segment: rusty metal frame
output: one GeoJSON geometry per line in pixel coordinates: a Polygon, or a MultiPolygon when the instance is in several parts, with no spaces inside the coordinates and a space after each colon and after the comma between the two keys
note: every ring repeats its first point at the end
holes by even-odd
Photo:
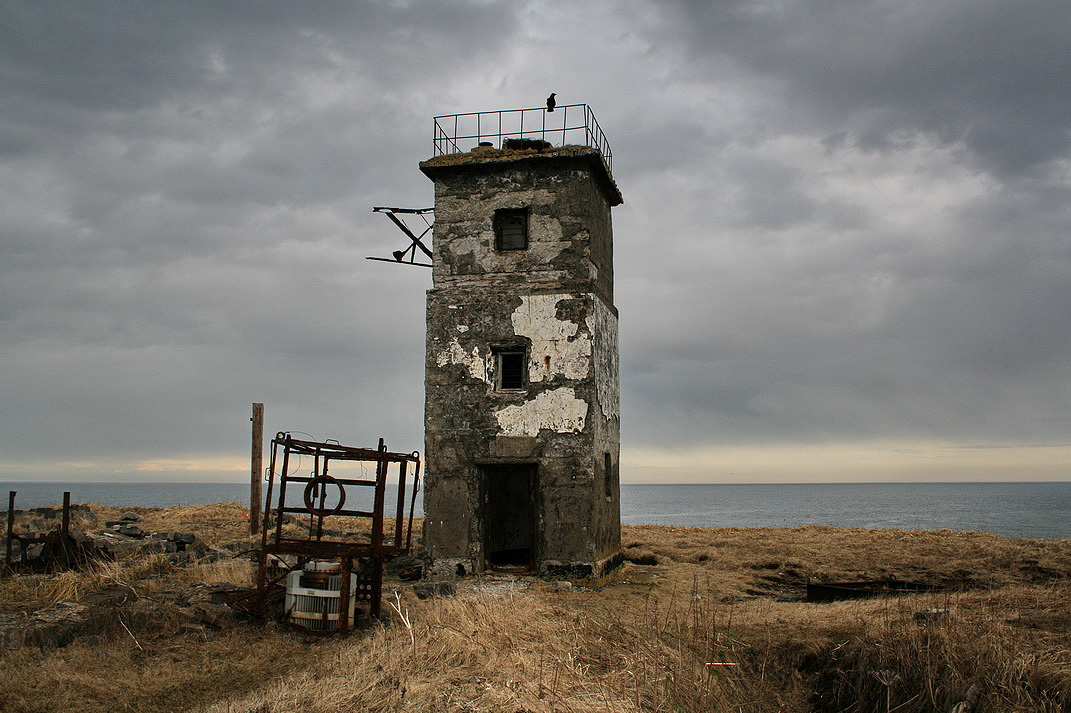
{"type": "Polygon", "coordinates": [[[501,148],[507,138],[537,138],[559,146],[571,144],[589,146],[599,151],[606,163],[608,169],[612,170],[612,149],[588,104],[571,104],[556,107],[555,112],[548,112],[545,107],[475,112],[434,117],[434,155],[464,153],[473,147],[460,142],[472,141],[489,143],[496,148],[501,148]]]}
{"type": "Polygon", "coordinates": [[[392,557],[408,553],[412,545],[413,516],[420,475],[420,454],[388,452],[381,438],[376,449],[343,446],[335,442],[319,442],[294,439],[290,433],[280,432],[273,438],[258,561],[257,589],[252,612],[263,617],[276,584],[269,575],[269,562],[288,555],[297,558],[297,569],[310,560],[334,560],[340,562],[341,578],[338,632],[344,633],[350,629],[349,608],[351,598],[368,602],[370,616],[379,616],[384,562],[392,557]],[[328,517],[370,518],[370,542],[325,538],[324,521],[328,517]],[[329,465],[335,461],[375,463],[374,478],[336,478],[330,474],[329,465]],[[385,533],[385,499],[388,471],[395,466],[398,477],[394,532],[385,533]],[[344,508],[348,488],[374,488],[373,509],[369,511],[344,508]],[[309,517],[307,535],[298,538],[284,532],[284,525],[291,514],[309,517]],[[286,504],[287,485],[304,484],[303,507],[286,504]],[[293,456],[313,458],[313,468],[307,475],[291,473],[293,456]],[[333,507],[326,506],[329,488],[338,488],[338,503],[333,507]],[[350,592],[350,573],[358,573],[357,592],[350,592]],[[411,476],[412,491],[406,518],[406,486],[411,476]],[[273,508],[273,495],[278,499],[273,508]]]}

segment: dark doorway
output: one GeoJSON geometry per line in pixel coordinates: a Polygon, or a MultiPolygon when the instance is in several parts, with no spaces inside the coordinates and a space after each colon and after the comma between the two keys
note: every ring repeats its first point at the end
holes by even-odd
{"type": "Polygon", "coordinates": [[[486,565],[492,569],[526,570],[533,568],[535,563],[536,487],[536,464],[507,464],[483,466],[485,500],[484,535],[486,565]]]}

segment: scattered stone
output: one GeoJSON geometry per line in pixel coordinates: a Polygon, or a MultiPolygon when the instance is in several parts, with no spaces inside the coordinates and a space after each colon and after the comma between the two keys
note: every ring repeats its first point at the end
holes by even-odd
{"type": "Polygon", "coordinates": [[[62,602],[38,611],[29,617],[0,622],[0,645],[5,649],[19,646],[62,647],[74,640],[90,624],[86,605],[70,602],[62,602]]]}
{"type": "Polygon", "coordinates": [[[120,516],[120,521],[133,522],[140,522],[144,519],[140,514],[130,511],[124,511],[120,516]]]}
{"type": "Polygon", "coordinates": [[[442,580],[441,581],[425,582],[419,582],[412,585],[414,593],[421,600],[438,597],[454,596],[456,593],[456,582],[442,580]]]}
{"type": "Polygon", "coordinates": [[[571,582],[562,580],[564,581],[556,581],[551,583],[551,591],[560,593],[572,591],[573,587],[571,582]]]}
{"type": "Polygon", "coordinates": [[[949,612],[949,610],[945,608],[936,608],[916,612],[915,617],[916,621],[923,622],[929,622],[936,621],[946,616],[949,612]]]}
{"type": "Polygon", "coordinates": [[[118,531],[119,533],[126,536],[140,539],[145,537],[145,533],[139,526],[132,524],[123,524],[118,531]]]}
{"type": "Polygon", "coordinates": [[[178,548],[176,544],[168,540],[150,539],[142,544],[139,548],[140,551],[147,554],[152,554],[156,553],[165,554],[178,552],[178,548]]]}
{"type": "Polygon", "coordinates": [[[171,553],[166,555],[167,560],[172,564],[176,566],[186,566],[189,562],[189,553],[184,551],[171,553]]]}

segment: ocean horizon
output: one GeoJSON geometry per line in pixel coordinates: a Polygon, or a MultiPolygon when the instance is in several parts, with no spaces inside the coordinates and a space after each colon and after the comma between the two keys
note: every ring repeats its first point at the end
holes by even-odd
{"type": "MultiPolygon", "coordinates": [[[[621,484],[621,523],[705,527],[796,527],[818,525],[846,528],[981,531],[1014,538],[1071,539],[1071,481],[999,482],[751,484],[621,484]]],[[[62,505],[63,492],[70,491],[72,503],[93,503],[122,507],[162,507],[230,502],[249,504],[249,483],[119,482],[0,482],[0,493],[16,490],[15,509],[62,505]]],[[[418,494],[416,515],[422,515],[421,499],[418,494]]],[[[395,507],[388,488],[388,512],[395,507]]],[[[0,506],[6,511],[8,500],[4,497],[0,506]]]]}

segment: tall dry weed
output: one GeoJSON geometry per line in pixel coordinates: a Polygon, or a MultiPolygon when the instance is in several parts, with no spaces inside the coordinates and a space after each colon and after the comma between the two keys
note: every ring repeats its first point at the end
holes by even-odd
{"type": "Polygon", "coordinates": [[[908,713],[950,710],[973,687],[984,698],[986,710],[1026,713],[1066,713],[1071,710],[1071,636],[1068,617],[1057,614],[1068,602],[1068,587],[1038,588],[1019,587],[996,593],[963,593],[927,597],[929,609],[905,605],[914,598],[892,600],[862,623],[858,632],[824,660],[815,684],[815,710],[851,713],[875,710],[871,703],[885,701],[880,709],[908,713]],[[1034,611],[1023,614],[1016,605],[1026,598],[1033,599],[1034,611]]]}
{"type": "Polygon", "coordinates": [[[237,710],[278,711],[302,710],[311,713],[339,713],[343,711],[405,710],[419,713],[437,711],[589,711],[593,710],[630,711],[641,710],[609,688],[584,654],[583,616],[523,591],[500,592],[480,592],[451,599],[404,603],[411,626],[405,626],[398,618],[362,639],[350,639],[338,645],[333,656],[301,675],[288,677],[254,695],[220,702],[205,709],[209,713],[237,710]]]}

